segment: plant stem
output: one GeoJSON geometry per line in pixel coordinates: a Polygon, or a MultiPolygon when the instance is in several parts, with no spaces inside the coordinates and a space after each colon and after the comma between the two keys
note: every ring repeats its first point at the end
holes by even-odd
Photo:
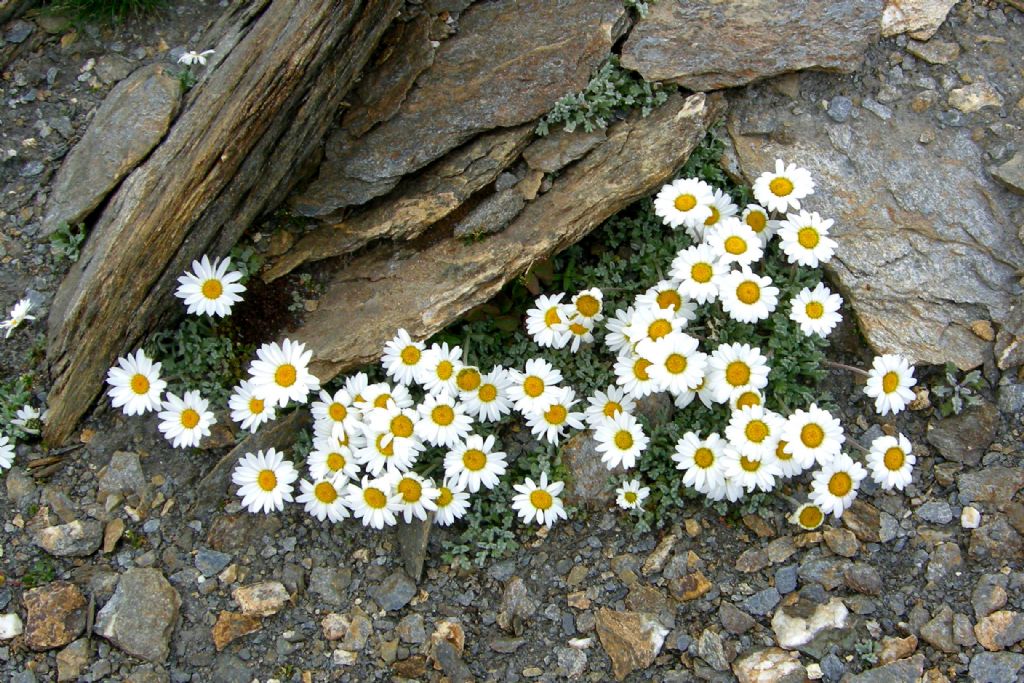
{"type": "Polygon", "coordinates": [[[829,360],[824,360],[825,365],[835,369],[845,370],[864,377],[868,377],[870,376],[868,372],[859,368],[849,365],[829,360]]]}

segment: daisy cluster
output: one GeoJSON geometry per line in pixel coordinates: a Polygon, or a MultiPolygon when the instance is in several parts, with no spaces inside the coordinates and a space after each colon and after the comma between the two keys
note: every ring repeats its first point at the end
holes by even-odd
{"type": "MultiPolygon", "coordinates": [[[[46,413],[42,413],[31,405],[27,404],[18,409],[8,426],[15,436],[34,436],[40,433],[41,425],[45,421],[46,413]]],[[[15,330],[28,321],[36,320],[36,316],[31,314],[33,304],[29,298],[22,298],[10,310],[8,318],[0,321],[0,329],[4,330],[4,339],[9,338],[15,330]]],[[[10,436],[0,433],[0,471],[11,467],[15,456],[16,441],[10,436]]]]}

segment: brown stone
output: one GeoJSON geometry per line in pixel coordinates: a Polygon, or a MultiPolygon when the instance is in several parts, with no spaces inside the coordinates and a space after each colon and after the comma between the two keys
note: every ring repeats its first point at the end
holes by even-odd
{"type": "Polygon", "coordinates": [[[974,632],[979,643],[989,651],[999,651],[1012,646],[1024,639],[1024,614],[1007,610],[1000,610],[989,615],[979,621],[974,627],[974,632]]]}
{"type": "Polygon", "coordinates": [[[49,584],[27,591],[22,598],[27,614],[27,621],[24,632],[25,642],[29,648],[39,651],[61,647],[73,641],[85,628],[87,601],[76,585],[66,582],[54,582],[49,584]]]}
{"type": "Polygon", "coordinates": [[[743,516],[742,520],[744,525],[756,534],[760,538],[769,538],[775,535],[774,529],[761,517],[755,514],[748,514],[743,516]]]}
{"type": "Polygon", "coordinates": [[[212,637],[217,651],[223,650],[228,644],[241,637],[261,630],[261,617],[250,614],[243,614],[227,611],[221,611],[212,629],[212,637]]]}
{"type": "Polygon", "coordinates": [[[582,157],[593,148],[606,139],[606,132],[603,128],[588,132],[579,128],[570,133],[561,128],[555,128],[547,136],[536,139],[523,152],[523,158],[531,168],[546,173],[553,173],[582,157]]]}
{"type": "Polygon", "coordinates": [[[882,638],[881,647],[878,654],[878,664],[883,665],[908,657],[916,651],[918,643],[917,637],[912,634],[904,638],[890,637],[882,638]]]}
{"type": "Polygon", "coordinates": [[[765,550],[758,548],[750,548],[741,553],[736,562],[735,567],[737,571],[748,573],[756,572],[770,565],[771,561],[765,550]]]}
{"type": "Polygon", "coordinates": [[[697,570],[680,578],[669,580],[669,590],[673,597],[680,601],[688,601],[696,599],[706,594],[712,589],[713,585],[704,575],[701,571],[697,570]]]}
{"type": "Polygon", "coordinates": [[[418,680],[425,674],[427,660],[425,655],[420,654],[392,663],[391,668],[397,675],[403,678],[418,680]]]}
{"type": "Polygon", "coordinates": [[[976,560],[1010,560],[1019,561],[1024,554],[1024,538],[1007,521],[1004,516],[988,517],[991,521],[972,531],[968,550],[970,557],[976,560]]]}
{"type": "Polygon", "coordinates": [[[645,560],[642,566],[641,571],[646,577],[662,571],[678,539],[677,533],[670,532],[661,539],[656,547],[645,560]]]}
{"type": "Polygon", "coordinates": [[[104,530],[102,550],[104,554],[109,554],[115,549],[117,544],[124,532],[125,528],[124,521],[120,518],[116,518],[108,522],[104,530]]]}
{"type": "Polygon", "coordinates": [[[617,611],[601,608],[596,615],[596,630],[602,646],[611,660],[614,678],[621,681],[633,671],[645,669],[651,665],[661,649],[668,631],[651,615],[637,612],[617,611]]]}
{"type": "Polygon", "coordinates": [[[861,500],[855,500],[851,506],[844,514],[842,518],[844,525],[852,531],[862,543],[880,543],[880,531],[881,523],[879,510],[869,503],[861,500]]]}
{"type": "Polygon", "coordinates": [[[834,527],[826,527],[823,533],[824,540],[826,544],[832,552],[843,557],[851,558],[855,556],[860,548],[855,534],[851,530],[834,527]]]}
{"type": "Polygon", "coordinates": [[[240,606],[245,615],[269,616],[278,612],[290,598],[288,591],[279,581],[266,581],[235,588],[232,592],[232,596],[240,606]]]}
{"type": "Polygon", "coordinates": [[[956,0],[885,0],[885,5],[882,17],[882,35],[886,37],[909,32],[913,38],[920,40],[928,40],[936,32],[943,22],[950,9],[956,4],[956,0]]]}

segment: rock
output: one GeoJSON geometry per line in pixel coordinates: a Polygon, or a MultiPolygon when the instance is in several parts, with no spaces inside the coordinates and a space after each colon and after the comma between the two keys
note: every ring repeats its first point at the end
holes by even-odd
{"type": "Polygon", "coordinates": [[[932,553],[926,571],[926,578],[929,583],[937,584],[954,577],[955,573],[961,569],[963,564],[959,545],[955,543],[939,543],[932,553]]]}
{"type": "Polygon", "coordinates": [[[993,177],[1009,189],[1018,194],[1024,194],[1024,152],[1018,152],[1012,158],[1001,165],[989,169],[993,177]]]}
{"type": "Polygon", "coordinates": [[[668,585],[671,595],[677,600],[685,602],[696,599],[706,594],[713,588],[713,584],[707,579],[701,571],[698,570],[679,578],[670,580],[668,585]]]}
{"type": "Polygon", "coordinates": [[[849,613],[843,601],[838,598],[832,598],[825,604],[817,605],[808,617],[787,614],[786,609],[780,609],[775,612],[771,624],[779,647],[789,650],[797,649],[801,646],[807,644],[819,634],[827,629],[842,629],[846,627],[847,618],[849,613]]]}
{"type": "Polygon", "coordinates": [[[587,657],[586,653],[578,649],[570,647],[560,647],[556,649],[556,655],[558,666],[558,673],[569,680],[578,680],[586,670],[587,662],[587,657]]]}
{"type": "Polygon", "coordinates": [[[536,139],[523,152],[523,158],[531,168],[547,173],[553,173],[582,157],[588,152],[607,138],[605,129],[599,129],[589,132],[579,129],[569,132],[557,127],[546,136],[536,139]]]}
{"type": "Polygon", "coordinates": [[[1024,538],[1001,516],[996,516],[992,521],[972,531],[968,552],[973,559],[980,560],[988,559],[993,560],[1018,560],[1024,553],[1024,538]]]}
{"type": "Polygon", "coordinates": [[[52,555],[60,557],[85,557],[91,555],[100,547],[104,532],[104,525],[99,521],[88,519],[84,521],[77,520],[68,524],[39,528],[33,532],[33,543],[52,555]]]}
{"type": "Polygon", "coordinates": [[[911,40],[907,43],[907,51],[911,54],[931,64],[947,64],[957,59],[960,53],[960,49],[958,44],[954,42],[947,42],[933,39],[926,42],[911,40]]]}
{"type": "Polygon", "coordinates": [[[943,605],[935,616],[921,627],[920,635],[923,640],[942,652],[955,653],[960,651],[953,638],[953,610],[947,605],[943,605]]]}
{"type": "Polygon", "coordinates": [[[449,641],[441,641],[435,645],[433,652],[436,661],[447,678],[452,683],[470,683],[475,680],[469,668],[462,660],[460,654],[449,641]]]}
{"type": "Polygon", "coordinates": [[[623,611],[615,611],[604,608],[597,611],[596,622],[597,633],[603,648],[611,660],[614,677],[621,681],[633,671],[645,669],[651,665],[661,649],[668,631],[653,616],[642,613],[623,611]]]}
{"type": "Polygon", "coordinates": [[[1006,605],[1008,598],[1006,588],[1008,581],[1007,577],[1000,574],[987,574],[980,579],[972,592],[971,601],[976,617],[980,620],[1006,605]]]}
{"type": "Polygon", "coordinates": [[[827,590],[832,590],[843,584],[845,568],[850,565],[848,561],[829,557],[816,559],[806,559],[799,567],[798,574],[803,583],[815,582],[820,584],[827,590]]]}
{"type": "Polygon", "coordinates": [[[194,562],[196,568],[201,572],[203,576],[209,578],[218,574],[229,565],[233,555],[205,548],[199,548],[196,553],[194,562]]]}
{"type": "Polygon", "coordinates": [[[921,40],[928,40],[939,29],[950,9],[956,4],[956,0],[885,0],[885,5],[882,15],[882,35],[886,37],[904,33],[911,33],[913,38],[921,40]]]}
{"type": "Polygon", "coordinates": [[[293,205],[303,215],[322,215],[344,207],[363,203],[392,189],[403,175],[413,172],[478,134],[494,128],[517,126],[546,114],[561,96],[581,90],[629,23],[623,5],[613,0],[569,0],[556,6],[542,0],[500,1],[474,5],[459,17],[459,32],[439,46],[432,65],[421,73],[393,116],[355,139],[342,129],[327,141],[326,158],[315,181],[293,205]]]}
{"type": "Polygon", "coordinates": [[[988,652],[983,652],[972,657],[969,668],[969,673],[973,683],[1003,683],[1010,681],[1017,680],[1018,673],[1024,668],[1024,654],[1005,652],[994,653],[988,652]]]}
{"type": "Polygon", "coordinates": [[[1024,614],[1007,610],[1003,610],[992,613],[980,620],[974,627],[974,632],[979,643],[989,651],[999,651],[1010,647],[1024,639],[1024,614]]]}
{"type": "Polygon", "coordinates": [[[982,153],[966,128],[936,128],[929,118],[899,107],[888,122],[871,115],[850,119],[842,130],[827,124],[825,113],[815,110],[794,112],[783,106],[773,109],[786,136],[745,134],[745,122],[760,115],[769,105],[762,89],[749,88],[734,103],[727,123],[743,175],[751,181],[781,158],[809,170],[816,183],[812,210],[835,221],[831,235],[838,243],[836,257],[824,266],[852,308],[868,343],[878,353],[899,353],[919,363],[942,364],[950,360],[963,370],[981,365],[992,347],[973,333],[969,324],[982,317],[998,327],[1006,322],[1017,295],[1016,264],[1024,262],[1024,245],[1009,219],[1013,208],[999,203],[1007,194],[977,170],[982,163],[982,153]],[[926,130],[935,134],[936,144],[925,146],[917,141],[926,130]],[[942,296],[908,296],[907,292],[942,292],[942,296]],[[945,208],[955,203],[959,210],[951,213],[945,208]],[[866,206],[863,197],[877,198],[866,206]],[[959,188],[975,188],[966,194],[959,188]]]}
{"type": "Polygon", "coordinates": [[[880,542],[881,517],[878,509],[865,501],[855,499],[852,505],[844,514],[842,518],[843,524],[850,529],[862,543],[876,543],[880,542]]]}
{"type": "Polygon", "coordinates": [[[1016,467],[990,466],[980,470],[963,473],[957,477],[957,484],[959,492],[959,498],[962,503],[993,503],[997,506],[1008,504],[1019,489],[1024,488],[1024,468],[1016,467]]]}
{"type": "Polygon", "coordinates": [[[24,630],[23,624],[21,618],[15,613],[0,614],[0,640],[9,640],[22,634],[24,630]]]}
{"type": "Polygon", "coordinates": [[[114,87],[100,106],[82,138],[66,157],[55,179],[43,223],[43,234],[51,234],[63,224],[72,225],[82,220],[99,205],[107,195],[163,138],[177,113],[182,93],[179,81],[165,65],[153,64],[141,68],[114,87]]]}
{"type": "Polygon", "coordinates": [[[364,612],[357,607],[349,615],[333,613],[327,615],[321,622],[322,629],[326,639],[330,641],[342,640],[338,647],[344,650],[357,653],[362,651],[365,647],[368,639],[373,631],[372,623],[364,612]]]}
{"type": "Polygon", "coordinates": [[[981,514],[974,506],[965,506],[962,510],[960,519],[962,528],[967,529],[975,529],[979,527],[981,522],[981,514]]]}
{"type": "Polygon", "coordinates": [[[347,599],[347,590],[352,581],[352,574],[350,568],[344,567],[319,566],[312,569],[310,575],[309,592],[320,597],[326,603],[331,606],[340,607],[344,605],[347,599]]]}
{"type": "Polygon", "coordinates": [[[134,67],[131,61],[115,53],[108,53],[100,56],[97,60],[95,66],[95,71],[100,80],[105,84],[109,85],[124,79],[133,71],[134,67]]]}
{"type": "Polygon", "coordinates": [[[566,485],[562,496],[566,504],[577,506],[583,506],[595,509],[604,509],[614,504],[615,495],[614,490],[609,484],[610,477],[619,470],[609,471],[601,460],[600,453],[596,449],[597,443],[590,429],[571,435],[561,448],[561,461],[567,472],[566,485]]]}
{"type": "Polygon", "coordinates": [[[399,676],[403,678],[418,680],[424,676],[426,669],[426,657],[423,655],[413,655],[407,659],[394,662],[391,666],[392,670],[399,676]]]}
{"type": "Polygon", "coordinates": [[[87,601],[77,586],[71,583],[58,581],[27,591],[22,598],[27,614],[25,630],[25,642],[31,649],[39,651],[61,647],[73,641],[85,628],[87,601]]]}
{"type": "Polygon", "coordinates": [[[34,479],[30,476],[20,467],[13,467],[6,473],[5,480],[8,498],[15,508],[23,510],[34,501],[37,490],[34,479]]]}
{"type": "Polygon", "coordinates": [[[108,522],[104,528],[102,546],[102,553],[107,554],[112,553],[115,549],[118,542],[122,536],[125,530],[125,522],[119,517],[108,522]]]}
{"type": "MultiPolygon", "coordinates": [[[[34,31],[35,27],[33,23],[19,19],[11,23],[6,29],[3,38],[8,42],[14,44],[22,44],[29,36],[34,31]]],[[[5,2],[5,10],[7,4],[5,2]]]]}
{"type": "Polygon", "coordinates": [[[661,572],[665,565],[676,543],[679,539],[678,535],[674,532],[670,532],[661,539],[655,549],[648,555],[643,564],[641,570],[644,576],[649,576],[661,572]]]}
{"type": "Polygon", "coordinates": [[[952,521],[953,515],[950,505],[944,501],[930,501],[918,507],[915,511],[915,515],[923,521],[935,524],[947,524],[952,521]]]}
{"type": "Polygon", "coordinates": [[[434,518],[433,514],[428,514],[426,520],[415,519],[408,523],[401,519],[395,529],[396,541],[406,574],[416,582],[420,580],[427,551],[427,545],[434,518]]]}
{"type": "Polygon", "coordinates": [[[724,644],[719,634],[711,629],[705,629],[697,641],[697,650],[698,656],[704,660],[707,664],[717,671],[725,671],[729,670],[729,660],[725,652],[724,644]]]}
{"type": "Polygon", "coordinates": [[[847,586],[851,589],[860,593],[870,595],[880,595],[882,591],[882,580],[878,571],[872,566],[865,563],[854,563],[847,567],[844,573],[844,579],[847,586]]]}
{"type": "Polygon", "coordinates": [[[974,628],[969,617],[966,614],[956,613],[953,620],[953,636],[955,644],[965,647],[972,648],[978,643],[977,638],[974,632],[974,628]]]}
{"type": "Polygon", "coordinates": [[[926,434],[928,442],[937,448],[945,459],[974,466],[980,463],[980,459],[994,439],[1000,423],[999,409],[987,401],[980,405],[971,407],[960,414],[941,419],[932,418],[929,422],[926,434]]]}
{"type": "Polygon", "coordinates": [[[57,679],[58,683],[77,680],[91,659],[91,650],[89,641],[86,637],[74,641],[57,654],[57,679]]]}
{"type": "Polygon", "coordinates": [[[762,650],[756,651],[734,661],[732,665],[732,670],[740,683],[778,683],[791,676],[793,680],[805,681],[807,673],[799,660],[799,654],[776,648],[769,648],[762,650]]]}
{"type": "Polygon", "coordinates": [[[158,568],[131,568],[122,575],[113,596],[96,616],[95,632],[109,640],[123,651],[147,661],[160,662],[167,660],[170,638],[178,617],[181,600],[178,594],[158,568]]]}
{"type": "Polygon", "coordinates": [[[260,616],[253,614],[244,614],[222,610],[219,614],[216,622],[212,628],[212,639],[218,652],[224,649],[228,644],[243,636],[260,630],[262,620],[260,616]]]}
{"type": "Polygon", "coordinates": [[[111,457],[110,462],[99,472],[97,500],[103,504],[110,495],[119,494],[127,497],[131,496],[146,497],[147,491],[149,487],[138,454],[131,452],[117,451],[111,457]]]}
{"type": "Polygon", "coordinates": [[[836,527],[826,527],[823,532],[823,537],[826,544],[832,552],[843,557],[850,558],[854,557],[860,548],[855,534],[849,530],[836,527]]]}
{"type": "Polygon", "coordinates": [[[285,604],[290,598],[288,591],[279,581],[265,581],[235,588],[232,592],[232,596],[246,615],[267,616],[275,614],[282,609],[285,604]]]}
{"type": "Polygon", "coordinates": [[[651,4],[646,17],[640,19],[622,48],[622,66],[639,71],[646,81],[671,81],[696,92],[737,86],[779,74],[810,68],[846,72],[856,69],[866,48],[878,37],[879,4],[863,0],[844,0],[840,2],[805,0],[783,6],[762,3],[757,0],[741,0],[724,4],[708,0],[697,0],[685,3],[669,2],[651,4]]]}
{"type": "Polygon", "coordinates": [[[371,595],[381,608],[387,611],[395,611],[401,609],[407,605],[417,593],[416,584],[406,573],[400,570],[392,573],[380,584],[369,591],[371,595]]]}
{"type": "Polygon", "coordinates": [[[426,636],[423,617],[418,614],[410,614],[400,620],[396,628],[396,632],[402,642],[414,644],[418,644],[426,641],[426,636]]]}
{"type": "Polygon", "coordinates": [[[881,646],[878,653],[878,664],[885,665],[910,656],[916,651],[918,644],[918,638],[912,634],[904,638],[890,637],[883,638],[881,642],[881,646]]]}
{"type": "Polygon", "coordinates": [[[925,659],[923,654],[918,654],[910,658],[904,659],[871,669],[845,679],[849,683],[917,683],[922,680],[925,659]]]}
{"type": "Polygon", "coordinates": [[[522,621],[534,616],[539,606],[538,600],[533,597],[529,589],[520,577],[514,575],[506,582],[498,609],[497,620],[499,627],[506,631],[511,631],[519,635],[522,631],[522,621]]]}
{"type": "Polygon", "coordinates": [[[742,604],[745,611],[756,616],[765,616],[769,615],[779,602],[781,597],[777,589],[772,586],[766,589],[758,592],[746,599],[742,604]]]}
{"type": "Polygon", "coordinates": [[[477,238],[499,232],[505,228],[512,219],[525,207],[526,201],[516,189],[508,189],[498,192],[483,200],[456,224],[453,233],[455,237],[464,238],[477,238]]]}
{"type": "Polygon", "coordinates": [[[771,564],[771,560],[765,550],[758,548],[749,548],[740,554],[736,561],[735,566],[735,570],[745,573],[753,573],[758,572],[771,564]]]}
{"type": "Polygon", "coordinates": [[[729,602],[723,602],[719,611],[719,619],[726,630],[736,635],[741,635],[755,626],[757,622],[752,617],[729,602]]]}
{"type": "Polygon", "coordinates": [[[785,595],[793,592],[797,589],[798,581],[798,568],[794,565],[787,565],[776,570],[775,575],[775,586],[781,595],[785,595]]]}
{"type": "Polygon", "coordinates": [[[950,91],[948,101],[950,106],[966,114],[972,113],[986,107],[1001,107],[1003,103],[1003,98],[995,88],[986,81],[978,81],[961,88],[957,88],[950,91]]]}
{"type": "Polygon", "coordinates": [[[834,97],[830,100],[826,112],[831,119],[838,123],[842,123],[848,120],[853,109],[853,102],[846,96],[839,95],[834,97]]]}

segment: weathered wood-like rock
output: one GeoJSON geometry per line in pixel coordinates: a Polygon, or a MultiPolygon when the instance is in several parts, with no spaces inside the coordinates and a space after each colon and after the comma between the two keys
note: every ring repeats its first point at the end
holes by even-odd
{"type": "Polygon", "coordinates": [[[692,90],[704,91],[736,86],[767,77],[808,68],[847,72],[855,70],[868,46],[879,36],[881,6],[877,0],[800,0],[784,3],[761,0],[689,0],[685,2],[659,2],[651,5],[646,17],[640,20],[623,47],[622,65],[641,73],[647,81],[672,81],[692,90]]]}
{"type": "Polygon", "coordinates": [[[300,176],[299,172],[324,136],[340,104],[401,4],[400,0],[259,0],[233,6],[211,31],[221,37],[201,84],[190,93],[186,107],[163,142],[121,185],[96,224],[79,261],[72,268],[55,297],[49,316],[48,353],[53,381],[45,436],[52,444],[65,440],[100,390],[105,373],[119,354],[131,349],[177,301],[170,295],[181,272],[202,253],[224,254],[254,219],[283,198],[300,176]]]}
{"type": "Polygon", "coordinates": [[[473,5],[459,17],[459,33],[440,44],[432,65],[418,77],[396,114],[357,139],[343,129],[330,138],[317,180],[293,204],[296,210],[307,216],[323,216],[343,207],[362,204],[391,190],[402,176],[419,169],[479,133],[496,128],[516,126],[543,116],[561,96],[581,90],[628,25],[628,16],[621,2],[614,0],[565,0],[556,4],[545,0],[499,0],[473,5]]]}
{"type": "Polygon", "coordinates": [[[43,234],[51,234],[63,224],[75,224],[83,219],[98,206],[107,195],[163,138],[179,108],[182,92],[180,81],[165,64],[152,64],[136,70],[131,76],[114,87],[100,106],[84,135],[65,159],[55,179],[43,224],[43,234]]]}

